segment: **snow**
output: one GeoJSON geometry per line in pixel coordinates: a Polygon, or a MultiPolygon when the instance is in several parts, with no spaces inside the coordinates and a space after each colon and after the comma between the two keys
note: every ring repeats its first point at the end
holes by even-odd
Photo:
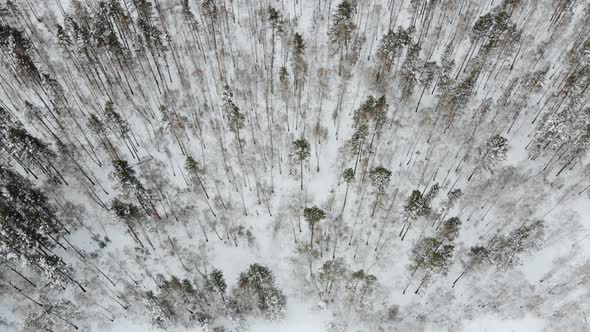
{"type": "Polygon", "coordinates": [[[529,316],[514,320],[491,316],[485,316],[476,320],[466,321],[462,327],[464,331],[483,332],[487,332],[502,331],[511,332],[524,331],[531,332],[544,331],[545,322],[541,319],[529,316]]]}
{"type": "MultiPolygon", "coordinates": [[[[150,217],[144,221],[156,249],[145,255],[137,247],[123,225],[115,223],[111,213],[89,199],[79,184],[53,190],[50,183],[43,186],[55,198],[84,206],[83,220],[94,233],[110,238],[105,248],[100,248],[84,227],[73,228],[67,238],[86,254],[88,261],[114,279],[115,287],[77,256],[57,248],[66,262],[81,271],[77,276],[90,291],[82,295],[71,286],[62,296],[73,300],[86,314],[83,328],[93,331],[156,331],[135,293],[159,290],[152,278],[159,275],[198,279],[200,271],[210,272],[214,268],[222,271],[229,289],[236,287],[240,274],[255,262],[271,268],[278,286],[288,296],[285,317],[277,323],[247,316],[248,331],[323,332],[334,322],[348,321],[348,331],[375,331],[376,312],[396,303],[400,308],[399,330],[437,331],[448,329],[460,331],[547,331],[556,322],[583,322],[577,311],[570,316],[561,312],[578,303],[581,311],[588,310],[588,289],[583,269],[590,256],[590,206],[587,193],[578,194],[587,184],[586,158],[575,168],[556,178],[554,165],[542,171],[549,158],[532,160],[526,148],[535,127],[530,120],[541,106],[534,103],[555,93],[558,86],[545,95],[534,93],[509,133],[506,115],[501,112],[495,125],[489,113],[474,137],[470,137],[477,109],[484,97],[498,99],[513,73],[525,74],[532,66],[526,58],[519,58],[513,71],[494,80],[488,91],[478,91],[461,110],[448,133],[435,132],[431,141],[425,142],[439,115],[433,113],[439,98],[426,91],[418,113],[414,112],[421,89],[418,85],[409,101],[399,103],[396,93],[400,80],[375,84],[375,49],[389,22],[389,1],[361,2],[359,25],[368,36],[349,82],[336,75],[338,56],[328,55],[327,16],[313,15],[319,1],[275,2],[292,21],[293,30],[304,35],[309,71],[303,97],[308,120],[295,129],[296,112],[290,108],[290,131],[286,131],[281,119],[274,121],[275,160],[269,161],[269,136],[265,107],[268,102],[277,118],[284,115],[283,101],[275,77],[275,94],[264,100],[265,65],[262,59],[270,44],[252,37],[252,30],[263,31],[264,25],[254,26],[256,2],[237,0],[229,2],[241,11],[229,35],[234,58],[221,59],[221,66],[230,73],[224,83],[218,76],[213,50],[206,50],[207,66],[201,58],[186,67],[192,89],[183,92],[176,72],[168,87],[183,98],[191,93],[198,101],[188,109],[201,115],[205,138],[189,128],[187,150],[206,170],[204,183],[211,196],[220,196],[229,207],[213,206],[219,217],[212,217],[200,192],[188,189],[183,172],[184,155],[170,134],[154,137],[148,124],[123,97],[115,103],[137,135],[140,161],[133,159],[119,140],[120,148],[147,188],[155,181],[143,178],[147,166],[162,162],[162,170],[154,179],[170,181],[164,190],[172,206],[194,206],[176,221],[165,201],[156,207],[163,220],[150,217]],[[374,196],[367,180],[361,184],[359,177],[365,166],[359,163],[355,182],[351,183],[341,221],[345,226],[335,250],[335,257],[343,257],[353,272],[361,269],[376,276],[380,284],[373,305],[363,314],[348,314],[336,303],[325,303],[313,288],[306,257],[297,250],[309,242],[310,232],[300,210],[316,205],[328,213],[315,230],[328,233],[340,215],[346,187],[339,174],[355,162],[343,161],[342,148],[354,131],[353,113],[369,95],[388,97],[389,117],[382,137],[378,137],[366,171],[380,165],[392,171],[383,206],[378,208],[375,218],[370,216],[374,196]],[[448,217],[459,216],[463,222],[449,274],[437,277],[415,295],[421,276],[410,277],[409,251],[421,238],[435,234],[430,220],[413,225],[403,242],[398,235],[405,220],[400,212],[412,190],[425,191],[437,181],[443,188],[433,204],[438,209],[451,188],[461,188],[466,193],[460,204],[449,211],[448,217]],[[471,246],[484,244],[497,234],[507,234],[522,223],[543,219],[546,224],[546,240],[541,250],[522,256],[523,264],[503,273],[491,267],[467,273],[454,289],[451,282],[463,271],[464,254],[471,246]],[[220,98],[222,83],[232,84],[236,104],[247,117],[242,134],[246,154],[241,155],[220,108],[226,96],[220,98]],[[477,165],[477,149],[496,133],[508,138],[507,156],[490,172],[483,170],[466,180],[477,165]],[[311,145],[311,156],[304,166],[302,192],[298,174],[289,175],[288,158],[290,141],[305,136],[311,145]],[[226,221],[229,226],[244,226],[254,237],[253,244],[241,237],[235,242],[224,235],[226,221]],[[320,107],[317,71],[323,67],[329,72],[328,95],[320,107]],[[319,107],[327,135],[317,145],[312,132],[319,107]],[[261,203],[254,178],[260,178],[263,186],[273,187],[268,209],[261,203]],[[221,154],[227,153],[231,171],[237,175],[237,186],[229,183],[221,154]],[[211,126],[216,120],[222,125],[223,149],[211,126]],[[333,117],[341,90],[344,99],[336,121],[333,117]],[[110,322],[105,308],[115,313],[114,322],[110,322]],[[199,225],[206,225],[207,243],[199,225]],[[116,299],[131,305],[123,310],[116,299]],[[565,318],[554,318],[558,310],[565,318]],[[421,314],[429,320],[421,324],[421,314]]],[[[105,153],[97,145],[96,151],[106,164],[99,167],[86,157],[85,168],[92,170],[105,189],[94,187],[101,199],[108,203],[121,192],[105,153]]],[[[19,326],[33,309],[12,290],[0,304],[0,318],[19,326]]],[[[548,50],[547,60],[561,59],[562,48],[578,33],[569,24],[548,50]]],[[[137,94],[131,98],[147,111],[168,99],[155,94],[143,100],[137,94]]],[[[540,1],[530,21],[542,24],[544,13],[552,13],[551,1],[540,1]]],[[[332,256],[333,242],[327,244],[311,266],[315,272],[332,256]]],[[[455,62],[461,62],[471,46],[467,35],[455,45],[455,62]]],[[[411,18],[409,4],[394,15],[396,24],[408,28],[411,18]]],[[[522,54],[529,56],[535,47],[549,36],[544,31],[525,46],[522,54]]],[[[480,5],[480,14],[488,11],[500,1],[466,1],[468,7],[480,5]]],[[[439,40],[446,40],[456,28],[450,20],[461,20],[461,14],[453,13],[439,40]]],[[[290,63],[283,63],[282,39],[277,42],[274,68],[284,65],[290,70],[290,63]]],[[[171,17],[171,34],[181,39],[181,20],[171,17]]],[[[51,63],[64,59],[62,51],[47,45],[51,63]]],[[[176,1],[160,1],[169,15],[178,15],[176,1]]],[[[76,72],[81,93],[90,95],[92,87],[76,72]]],[[[169,327],[168,331],[209,331],[205,328],[169,327]]],[[[46,25],[39,24],[40,38],[52,40],[46,25]]],[[[439,61],[444,44],[432,52],[431,61],[439,61]]],[[[561,68],[553,65],[547,76],[561,77],[561,68]]],[[[103,95],[86,112],[95,111],[106,99],[103,95]]],[[[577,23],[583,8],[578,6],[571,20],[577,23]]],[[[49,135],[28,125],[39,136],[49,140],[49,135]]],[[[140,80],[130,84],[135,88],[151,84],[140,80]]],[[[60,1],[63,8],[71,8],[71,1],[60,1]]],[[[42,10],[60,12],[51,4],[42,10]]],[[[194,116],[179,105],[183,116],[194,116]]],[[[150,125],[159,126],[159,119],[151,119],[150,125]]],[[[196,12],[199,1],[189,1],[196,12]]],[[[524,26],[524,19],[518,14],[519,26],[524,26]]],[[[81,136],[72,125],[72,136],[81,136]]],[[[435,39],[429,36],[426,43],[431,46],[435,39]]],[[[75,71],[71,63],[64,70],[75,71]]],[[[61,80],[67,75],[57,70],[61,80]]],[[[229,47],[227,37],[220,41],[229,47]]]]}

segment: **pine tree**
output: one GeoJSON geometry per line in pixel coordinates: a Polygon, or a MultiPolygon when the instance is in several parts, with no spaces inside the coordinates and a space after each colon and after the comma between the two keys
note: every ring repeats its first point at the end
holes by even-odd
{"type": "Polygon", "coordinates": [[[150,310],[150,319],[152,324],[157,327],[161,329],[167,329],[172,325],[176,315],[170,302],[165,299],[160,298],[155,295],[152,291],[147,291],[145,294],[144,303],[146,307],[150,310]]]}
{"type": "Polygon", "coordinates": [[[323,292],[325,296],[329,296],[332,291],[335,282],[339,280],[344,279],[348,270],[345,262],[343,258],[340,257],[338,258],[326,261],[322,266],[319,271],[318,277],[320,281],[323,285],[323,292]]]}
{"type": "MultiPolygon", "coordinates": [[[[50,149],[47,143],[30,134],[20,123],[6,119],[4,123],[0,124],[0,137],[2,140],[0,143],[0,151],[2,151],[7,155],[11,156],[27,173],[33,175],[33,177],[38,178],[32,169],[39,169],[43,173],[49,176],[53,181],[67,183],[55,166],[56,156],[55,152],[50,149]]],[[[9,114],[3,114],[10,118],[9,114]]]]}
{"type": "Polygon", "coordinates": [[[314,248],[313,247],[314,230],[317,223],[318,223],[323,219],[327,216],[326,215],[324,211],[316,206],[314,206],[310,208],[304,208],[303,215],[305,219],[308,223],[311,231],[310,240],[310,247],[314,248]]]}
{"type": "Polygon", "coordinates": [[[123,202],[118,199],[114,199],[111,204],[111,209],[113,213],[115,220],[126,225],[129,232],[133,239],[143,248],[145,247],[139,238],[135,228],[135,222],[139,226],[146,239],[152,248],[154,247],[147,233],[142,225],[141,220],[143,216],[138,207],[132,204],[123,202]]]}
{"type": "Polygon", "coordinates": [[[452,72],[455,65],[454,54],[454,48],[450,42],[445,48],[441,57],[441,66],[440,73],[433,87],[432,94],[438,87],[439,91],[439,95],[444,95],[449,92],[454,83],[454,79],[452,77],[452,72]]]}
{"type": "Polygon", "coordinates": [[[291,96],[289,78],[289,74],[286,67],[281,66],[279,70],[279,76],[280,88],[285,105],[285,118],[287,126],[287,131],[290,131],[289,116],[290,94],[291,96]]]}
{"type": "Polygon", "coordinates": [[[359,305],[363,305],[363,302],[366,297],[371,295],[375,291],[377,282],[377,278],[373,275],[368,273],[361,269],[352,273],[350,277],[349,283],[347,288],[348,292],[348,300],[352,303],[358,303],[359,305]]]}
{"type": "Polygon", "coordinates": [[[478,162],[476,166],[471,174],[468,178],[468,182],[472,178],[475,173],[481,170],[487,170],[493,173],[493,170],[497,164],[506,159],[508,147],[507,139],[499,135],[495,135],[484,143],[485,144],[478,148],[478,162]]]}
{"type": "Polygon", "coordinates": [[[87,125],[93,134],[100,140],[101,144],[109,154],[112,160],[119,159],[117,151],[115,147],[110,140],[106,131],[106,126],[95,114],[91,113],[88,118],[87,125]]]}
{"type": "Polygon", "coordinates": [[[130,194],[134,196],[145,211],[149,215],[153,214],[156,218],[161,219],[156,209],[148,192],[136,176],[134,171],[125,160],[113,160],[114,175],[120,185],[124,190],[126,194],[130,194]]]}
{"type": "Polygon", "coordinates": [[[379,132],[387,120],[387,105],[385,96],[381,96],[378,100],[371,96],[368,96],[366,100],[355,112],[353,118],[357,127],[361,126],[364,124],[372,123],[375,132],[379,132]]]}
{"type": "Polygon", "coordinates": [[[377,206],[380,204],[381,200],[385,193],[385,190],[390,181],[392,173],[391,171],[381,166],[378,166],[370,170],[369,174],[369,178],[373,187],[375,188],[375,198],[371,215],[373,217],[377,206]]]}
{"type": "MultiPolygon", "coordinates": [[[[185,163],[185,169],[188,173],[189,181],[192,186],[199,186],[202,190],[205,197],[206,202],[210,211],[215,218],[217,216],[214,211],[209,201],[210,198],[205,186],[202,177],[205,175],[204,170],[197,161],[192,158],[192,156],[187,156],[185,163]]],[[[204,233],[205,232],[203,227],[201,223],[201,227],[204,233]]]]}
{"type": "MultiPolygon", "coordinates": [[[[412,272],[409,278],[413,278],[416,273],[428,260],[432,253],[437,251],[443,243],[441,241],[433,237],[426,237],[421,239],[415,244],[411,250],[410,257],[410,265],[409,267],[412,272]]],[[[404,294],[409,286],[409,283],[404,290],[403,292],[404,294]]]]}
{"type": "Polygon", "coordinates": [[[348,168],[344,170],[343,174],[343,178],[346,183],[346,186],[345,195],[342,208],[341,213],[342,214],[346,205],[347,197],[350,184],[354,181],[355,176],[354,171],[352,168],[348,168]]]}
{"type": "Polygon", "coordinates": [[[425,91],[431,87],[436,79],[440,72],[440,69],[436,63],[437,62],[427,61],[422,67],[420,72],[420,76],[418,81],[422,84],[423,88],[421,93],[416,107],[415,112],[418,112],[421,101],[425,91]]]}
{"type": "Polygon", "coordinates": [[[440,191],[441,187],[440,187],[439,183],[435,183],[435,184],[431,186],[427,193],[423,197],[425,205],[430,206],[432,202],[433,199],[437,196],[440,191]]]}
{"type": "Polygon", "coordinates": [[[412,97],[415,85],[418,80],[419,70],[419,57],[421,49],[420,43],[411,43],[407,50],[405,59],[401,67],[401,74],[402,92],[401,99],[403,103],[412,97]]]}
{"type": "Polygon", "coordinates": [[[348,143],[349,143],[350,150],[351,154],[356,156],[355,161],[355,165],[353,169],[355,173],[359,162],[361,159],[363,148],[365,147],[367,139],[369,134],[369,130],[368,125],[363,123],[357,127],[348,143]]]}
{"type": "Polygon", "coordinates": [[[269,78],[270,76],[270,81],[271,93],[274,93],[274,84],[273,86],[274,71],[273,73],[274,65],[275,52],[276,34],[283,32],[283,19],[281,13],[277,10],[271,6],[269,6],[268,11],[268,18],[271,28],[271,62],[270,73],[269,78]]]}
{"type": "Polygon", "coordinates": [[[236,140],[237,141],[240,153],[243,153],[242,147],[242,143],[240,135],[240,129],[244,128],[245,122],[245,117],[240,111],[239,107],[234,103],[233,98],[233,93],[227,84],[224,88],[222,98],[222,109],[226,119],[230,131],[234,132],[236,140]]]}
{"type": "Polygon", "coordinates": [[[404,47],[408,46],[411,42],[411,30],[405,30],[400,27],[397,32],[390,29],[387,33],[383,35],[379,48],[377,50],[377,58],[380,62],[380,66],[377,75],[377,80],[381,79],[384,72],[389,72],[393,64],[400,55],[404,47]]]}
{"type": "Polygon", "coordinates": [[[448,209],[452,208],[456,203],[463,195],[463,193],[461,189],[454,189],[450,191],[449,191],[447,195],[447,200],[445,203],[445,207],[448,209]]]}
{"type": "Polygon", "coordinates": [[[372,184],[376,189],[376,190],[380,192],[384,192],[386,187],[389,183],[392,173],[391,171],[381,166],[377,166],[371,170],[369,174],[369,178],[372,184]]]}
{"type": "Polygon", "coordinates": [[[185,124],[189,121],[177,112],[173,110],[171,111],[164,105],[160,105],[159,109],[161,116],[161,121],[163,125],[160,129],[162,132],[171,134],[173,136],[179,147],[183,156],[186,154],[186,148],[183,141],[182,136],[182,132],[186,133],[186,128],[185,124]]]}
{"type": "Polygon", "coordinates": [[[300,167],[300,187],[303,191],[303,162],[308,160],[310,156],[310,144],[305,138],[301,137],[293,142],[291,147],[290,156],[292,163],[298,163],[300,167]]]}
{"type": "Polygon", "coordinates": [[[417,294],[422,286],[427,283],[431,281],[435,276],[439,275],[446,276],[454,253],[454,245],[449,244],[447,245],[443,245],[436,251],[431,253],[427,258],[424,265],[425,274],[420,284],[415,292],[417,294]]]}
{"type": "MultiPolygon", "coordinates": [[[[297,111],[296,116],[301,112],[301,104],[302,94],[307,76],[308,66],[307,62],[305,60],[305,49],[306,47],[303,38],[299,33],[295,33],[293,37],[292,45],[293,49],[292,51],[293,55],[291,62],[294,84],[294,93],[297,99],[297,111]]],[[[295,123],[295,128],[297,128],[298,122],[297,119],[295,123]]]]}
{"type": "Polygon", "coordinates": [[[443,222],[442,227],[439,232],[439,237],[443,240],[451,243],[458,237],[460,229],[462,222],[458,217],[453,217],[448,219],[443,222]]]}
{"type": "Polygon", "coordinates": [[[227,287],[226,283],[225,282],[223,274],[220,270],[214,269],[209,275],[209,276],[208,280],[210,285],[214,290],[216,292],[219,294],[223,302],[225,303],[225,294],[227,287]]]}
{"type": "Polygon", "coordinates": [[[256,263],[249,266],[248,270],[240,274],[238,282],[238,288],[233,290],[233,296],[231,306],[235,308],[238,313],[243,313],[252,312],[261,315],[270,320],[278,320],[283,316],[286,304],[286,297],[281,290],[276,287],[273,274],[269,268],[256,263]]]}
{"type": "Polygon", "coordinates": [[[60,300],[54,303],[49,303],[42,308],[39,313],[30,313],[25,320],[23,328],[23,332],[34,332],[43,330],[48,331],[80,330],[80,328],[75,321],[81,319],[81,313],[78,306],[70,300],[60,300]]]}
{"type": "Polygon", "coordinates": [[[441,241],[432,237],[427,237],[418,241],[412,250],[411,255],[411,263],[410,267],[413,271],[411,275],[413,277],[418,270],[422,270],[423,276],[419,285],[415,292],[418,293],[421,287],[432,280],[437,275],[446,275],[454,252],[454,245],[450,244],[445,244],[441,241]]]}
{"type": "Polygon", "coordinates": [[[507,270],[521,263],[520,255],[524,253],[529,253],[541,248],[545,233],[544,230],[544,223],[541,219],[528,225],[524,225],[517,228],[511,232],[506,236],[497,236],[489,243],[490,258],[499,270],[507,270]]]}
{"type": "Polygon", "coordinates": [[[491,264],[490,251],[486,247],[482,246],[471,246],[467,254],[467,260],[465,264],[465,268],[459,276],[453,281],[452,287],[454,288],[456,284],[466,273],[472,269],[476,269],[484,265],[491,264]]]}
{"type": "Polygon", "coordinates": [[[422,217],[430,214],[432,210],[428,197],[428,195],[424,196],[422,194],[419,190],[414,190],[408,198],[405,203],[403,212],[404,218],[404,223],[400,232],[399,236],[401,236],[403,240],[416,219],[422,217]]]}
{"type": "Polygon", "coordinates": [[[341,75],[342,69],[342,63],[345,57],[347,58],[349,53],[352,36],[356,29],[357,28],[354,22],[354,16],[356,13],[357,8],[356,1],[352,0],[344,0],[339,3],[335,12],[332,17],[332,21],[329,27],[328,35],[332,49],[332,55],[339,53],[339,65],[338,74],[341,75]]]}
{"type": "Polygon", "coordinates": [[[209,196],[201,178],[204,174],[204,170],[197,161],[192,158],[192,156],[187,156],[185,163],[185,168],[189,176],[190,182],[194,184],[194,183],[198,183],[202,190],[206,198],[209,199],[209,196]]]}
{"type": "Polygon", "coordinates": [[[65,231],[64,227],[56,217],[54,208],[50,205],[46,196],[29,181],[16,172],[0,164],[0,240],[2,255],[10,260],[20,260],[24,263],[32,264],[49,278],[51,282],[60,283],[64,276],[62,276],[63,271],[60,267],[60,258],[51,251],[56,246],[56,242],[65,231]]]}
{"type": "Polygon", "coordinates": [[[120,115],[115,109],[114,105],[111,101],[107,101],[104,108],[103,113],[103,119],[104,123],[108,129],[124,143],[128,150],[134,158],[139,159],[135,145],[131,138],[133,134],[129,122],[120,115]]]}
{"type": "Polygon", "coordinates": [[[32,42],[28,39],[22,31],[6,24],[0,24],[0,48],[5,54],[9,55],[9,59],[14,59],[17,69],[22,76],[33,82],[40,84],[41,76],[38,68],[31,56],[31,51],[33,48],[32,42]]]}

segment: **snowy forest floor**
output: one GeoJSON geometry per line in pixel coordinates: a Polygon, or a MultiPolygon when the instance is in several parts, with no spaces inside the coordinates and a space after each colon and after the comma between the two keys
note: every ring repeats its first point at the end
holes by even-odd
{"type": "MultiPolygon", "coordinates": [[[[3,53],[1,106],[33,134],[57,149],[57,136],[66,143],[95,184],[91,184],[72,162],[60,160],[58,166],[68,185],[44,175],[36,179],[15,161],[5,162],[42,189],[70,230],[53,250],[67,264],[86,291],[70,283],[62,287],[32,287],[8,270],[2,272],[1,330],[19,330],[38,308],[7,285],[9,281],[36,299],[73,301],[70,319],[83,331],[158,331],[153,322],[154,310],[147,307],[144,293],[161,289],[159,276],[195,280],[215,269],[222,271],[229,290],[239,287],[240,274],[256,262],[268,267],[287,299],[283,319],[269,321],[258,315],[244,315],[241,329],[251,331],[524,331],[589,331],[590,289],[590,169],[585,151],[571,161],[566,153],[580,135],[560,133],[573,140],[548,143],[537,156],[531,151],[551,120],[576,97],[572,107],[587,110],[588,94],[581,73],[574,89],[563,92],[578,64],[569,56],[587,36],[590,8],[584,1],[571,1],[560,20],[547,18],[562,9],[552,1],[462,1],[358,1],[354,17],[354,41],[334,45],[330,32],[339,7],[337,1],[216,1],[221,13],[211,22],[202,1],[149,0],[152,24],[165,32],[162,55],[130,37],[133,65],[122,65],[111,52],[94,45],[90,62],[76,43],[63,48],[54,24],[63,25],[69,32],[65,12],[82,26],[100,17],[98,1],[54,1],[15,1],[23,17],[3,14],[3,23],[23,29],[36,46],[33,58],[39,70],[47,72],[63,87],[64,110],[55,118],[42,105],[54,105],[57,97],[14,75],[18,62],[3,53]],[[510,268],[500,268],[491,263],[472,269],[468,260],[470,247],[493,245],[495,239],[542,219],[543,243],[514,255],[510,268]],[[119,181],[111,162],[113,155],[127,160],[156,206],[138,222],[139,245],[123,222],[113,217],[111,202],[116,198],[138,204],[135,194],[119,181]],[[462,221],[459,233],[451,242],[455,251],[442,270],[427,270],[413,260],[413,251],[424,238],[437,237],[443,221],[455,216],[462,221]],[[470,30],[478,17],[498,10],[505,7],[520,37],[484,54],[484,42],[475,40],[470,30]],[[386,74],[377,55],[383,35],[396,27],[413,27],[412,42],[421,45],[416,59],[410,59],[408,45],[402,47],[386,74]],[[120,135],[112,129],[104,137],[113,142],[112,150],[86,127],[91,114],[103,114],[106,101],[111,101],[130,129],[130,134],[120,135]],[[358,149],[352,149],[359,126],[358,111],[369,96],[387,98],[386,118],[379,127],[370,120],[369,133],[358,149]],[[450,48],[453,61],[446,89],[427,83],[422,71],[430,60],[442,67],[444,52],[450,48]],[[484,169],[482,149],[496,134],[507,140],[507,154],[484,169]],[[407,207],[414,190],[424,195],[437,187],[427,215],[409,216],[407,207]],[[293,34],[300,33],[305,43],[305,78],[297,89],[293,34]],[[314,229],[314,240],[310,246],[311,229],[302,212],[315,205],[327,213],[314,229]],[[341,257],[347,267],[341,276],[322,277],[322,265],[341,257]],[[361,270],[377,280],[361,292],[346,278],[361,270]],[[300,163],[294,160],[293,142],[301,137],[309,141],[309,156],[300,163]],[[276,7],[284,18],[282,32],[275,32],[267,17],[269,5],[276,7]],[[237,132],[226,112],[231,98],[245,119],[237,132]],[[184,165],[188,155],[199,163],[202,184],[195,183],[184,165]],[[392,173],[381,190],[370,174],[380,165],[392,173]],[[199,38],[188,27],[185,2],[199,22],[199,38]],[[526,86],[531,73],[545,70],[538,88],[526,86]],[[455,189],[461,189],[461,199],[448,206],[449,195],[455,189]],[[342,177],[346,168],[354,168],[354,180],[348,184],[342,177]],[[34,105],[44,120],[27,111],[26,101],[34,105]],[[280,66],[289,72],[287,79],[279,79],[280,66]]],[[[219,320],[201,326],[179,320],[165,327],[169,331],[210,331],[219,320]]],[[[29,264],[15,264],[37,284],[50,283],[29,264]]],[[[135,21],[143,15],[135,1],[122,1],[135,21]]],[[[53,331],[72,329],[54,322],[53,331]]],[[[124,24],[109,15],[112,25],[124,24]]],[[[3,162],[15,155],[5,152],[3,162]]],[[[442,68],[434,82],[442,81],[442,68]]]]}

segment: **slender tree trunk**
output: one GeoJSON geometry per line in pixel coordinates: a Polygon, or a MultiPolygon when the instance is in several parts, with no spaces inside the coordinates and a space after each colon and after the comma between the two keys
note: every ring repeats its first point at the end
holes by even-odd
{"type": "Polygon", "coordinates": [[[454,281],[451,288],[454,288],[456,284],[464,275],[465,274],[471,269],[475,262],[471,262],[467,267],[467,268],[462,271],[462,272],[454,281]]]}
{"type": "Polygon", "coordinates": [[[349,187],[349,183],[347,182],[345,193],[345,195],[342,208],[341,212],[341,216],[343,214],[346,204],[347,198],[349,187]]]}
{"type": "Polygon", "coordinates": [[[313,248],[313,244],[314,232],[315,224],[313,221],[311,224],[311,229],[310,244],[312,250],[313,248]]]}
{"type": "Polygon", "coordinates": [[[300,161],[300,188],[303,192],[303,161],[300,161]]]}

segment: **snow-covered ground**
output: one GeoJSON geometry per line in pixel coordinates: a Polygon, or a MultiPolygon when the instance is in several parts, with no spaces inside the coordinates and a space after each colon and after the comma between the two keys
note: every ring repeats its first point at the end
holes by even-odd
{"type": "Polygon", "coordinates": [[[347,1],[143,0],[103,2],[17,0],[14,7],[2,3],[2,57],[0,106],[8,112],[2,123],[2,167],[10,167],[43,191],[68,232],[56,237],[52,249],[70,268],[76,282],[58,283],[15,255],[8,244],[2,247],[6,262],[1,270],[0,330],[101,331],[477,331],[589,331],[590,299],[590,215],[587,146],[584,131],[588,118],[588,65],[590,6],[586,1],[347,1]],[[238,294],[246,287],[240,275],[256,263],[271,269],[275,285],[287,298],[280,319],[267,319],[265,309],[235,310],[238,294]],[[57,156],[56,168],[69,184],[56,180],[32,162],[28,173],[5,131],[16,121],[55,151],[62,142],[72,151],[57,156]],[[27,50],[38,71],[55,80],[61,90],[25,70],[10,26],[23,32],[33,45],[27,50]],[[136,188],[119,181],[111,161],[126,159],[154,206],[143,205],[136,188]],[[429,254],[452,245],[451,255],[429,265],[413,258],[415,249],[429,237],[441,242],[429,254]],[[384,36],[390,29],[401,35],[406,28],[411,40],[395,50],[388,70],[380,50],[384,36]],[[131,222],[138,239],[110,208],[114,198],[139,206],[141,217],[131,222]],[[360,121],[358,113],[368,96],[387,99],[383,122],[370,111],[360,121]],[[356,5],[343,29],[353,26],[348,40],[340,44],[332,40],[345,4],[356,5]],[[440,189],[428,200],[428,211],[414,217],[408,207],[415,190],[423,198],[437,183],[440,189]],[[186,288],[176,294],[165,286],[172,276],[192,282],[201,294],[189,299],[186,288]],[[477,245],[499,253],[497,258],[471,264],[469,251],[477,245]],[[110,100],[130,131],[122,135],[103,109],[110,100]],[[320,207],[326,215],[314,228],[314,242],[303,208],[320,207]],[[309,142],[309,156],[300,164],[293,156],[293,142],[301,137],[309,142]],[[443,240],[443,222],[456,215],[461,221],[458,236],[443,240]],[[221,271],[228,289],[220,295],[209,284],[213,270],[221,271]],[[541,238],[533,240],[518,232],[542,219],[541,238]],[[380,190],[371,172],[381,166],[392,172],[380,190]],[[103,135],[92,133],[88,125],[92,113],[107,125],[103,135]],[[108,26],[119,46],[100,44],[102,24],[108,26]],[[189,155],[202,167],[197,180],[184,165],[189,155]],[[294,34],[299,32],[306,47],[298,67],[294,34]],[[507,140],[505,146],[484,154],[486,147],[497,135],[507,140]],[[269,6],[276,8],[282,17],[281,30],[271,25],[269,6]],[[487,32],[473,28],[487,12],[493,17],[487,32]],[[346,268],[330,276],[325,264],[340,259],[346,268]],[[362,124],[367,124],[368,135],[357,146],[353,140],[362,124]],[[431,83],[425,77],[428,60],[438,67],[431,83]],[[345,169],[354,168],[354,180],[347,184],[342,175],[345,169]],[[448,193],[461,188],[462,196],[451,205],[448,193]],[[204,323],[195,319],[195,310],[212,315],[204,323]],[[547,68],[536,87],[530,75],[547,68]],[[444,77],[445,53],[454,62],[444,77]],[[236,128],[233,104],[244,122],[236,128]],[[503,259],[515,258],[507,269],[499,264],[503,259]],[[538,139],[553,132],[553,142],[538,139]],[[570,160],[570,153],[579,147],[581,152],[570,160]],[[420,46],[413,60],[409,49],[420,46]],[[56,24],[71,40],[66,43],[56,24]],[[174,315],[162,314],[169,305],[174,315]],[[151,303],[148,292],[161,302],[151,303]]]}

